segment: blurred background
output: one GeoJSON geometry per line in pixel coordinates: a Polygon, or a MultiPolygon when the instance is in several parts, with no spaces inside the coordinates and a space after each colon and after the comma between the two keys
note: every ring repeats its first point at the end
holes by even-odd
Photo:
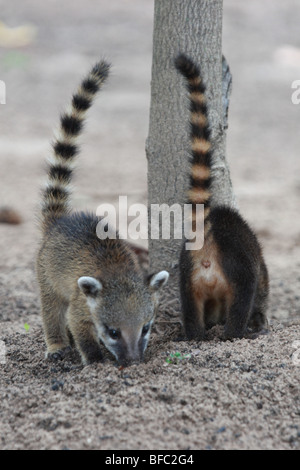
{"type": "MultiPolygon", "coordinates": [[[[44,179],[45,159],[50,152],[50,141],[60,113],[68,102],[73,89],[95,60],[103,56],[113,63],[112,77],[90,113],[82,143],[82,155],[77,164],[78,170],[75,177],[74,204],[76,208],[95,210],[102,201],[117,203],[119,194],[128,195],[129,202],[147,202],[145,142],[148,132],[154,2],[149,0],[116,0],[109,2],[102,0],[66,1],[11,0],[0,3],[0,79],[6,83],[6,104],[1,104],[0,161],[0,206],[11,205],[21,216],[24,222],[18,226],[0,225],[0,278],[4,286],[12,282],[19,290],[30,289],[38,235],[35,219],[38,206],[40,187],[44,179]]],[[[237,0],[224,0],[223,49],[233,76],[233,86],[229,112],[227,152],[235,194],[242,213],[258,232],[270,267],[272,292],[271,309],[272,317],[288,318],[299,313],[300,222],[299,211],[300,181],[300,105],[292,104],[292,82],[300,78],[300,8],[298,0],[253,0],[249,2],[237,0]]]]}

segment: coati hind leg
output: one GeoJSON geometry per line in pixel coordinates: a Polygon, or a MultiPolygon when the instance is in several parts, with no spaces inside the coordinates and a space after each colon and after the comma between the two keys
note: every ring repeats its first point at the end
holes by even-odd
{"type": "Polygon", "coordinates": [[[184,330],[186,339],[189,340],[195,339],[198,340],[203,340],[205,336],[204,301],[193,296],[188,296],[190,297],[185,297],[184,305],[182,306],[183,322],[184,330]]]}
{"type": "Polygon", "coordinates": [[[251,330],[251,334],[254,339],[260,334],[264,334],[268,333],[268,322],[266,314],[268,305],[269,283],[268,272],[265,264],[262,259],[260,274],[258,286],[253,309],[251,316],[249,320],[249,325],[248,325],[251,330]]]}
{"type": "Polygon", "coordinates": [[[181,292],[182,312],[182,316],[185,338],[189,340],[195,339],[200,340],[204,339],[205,333],[204,301],[200,298],[197,298],[195,294],[191,292],[191,291],[188,279],[181,281],[181,292]]]}
{"type": "Polygon", "coordinates": [[[196,339],[200,340],[204,339],[205,333],[204,301],[197,297],[196,292],[194,292],[191,286],[191,281],[192,263],[188,252],[187,252],[183,246],[180,259],[180,281],[181,305],[183,325],[185,338],[188,340],[196,339]]]}
{"type": "Polygon", "coordinates": [[[227,303],[227,312],[224,333],[225,339],[241,338],[245,336],[245,335],[250,317],[253,310],[256,291],[256,281],[255,276],[248,273],[248,276],[244,271],[244,277],[240,277],[239,283],[234,282],[233,294],[231,304],[227,303]]]}
{"type": "Polygon", "coordinates": [[[65,321],[66,312],[69,305],[55,293],[48,286],[41,290],[41,295],[42,317],[47,348],[46,358],[58,359],[63,356],[63,352],[69,345],[69,339],[66,328],[65,321]]]}

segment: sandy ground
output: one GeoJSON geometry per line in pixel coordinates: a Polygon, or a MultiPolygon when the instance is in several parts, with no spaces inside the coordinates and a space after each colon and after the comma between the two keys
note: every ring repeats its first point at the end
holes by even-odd
{"type": "Polygon", "coordinates": [[[1,7],[1,19],[11,27],[27,24],[36,27],[36,37],[26,46],[0,49],[1,80],[5,81],[7,89],[6,105],[0,105],[1,118],[0,205],[9,204],[22,216],[23,224],[0,226],[0,449],[300,449],[300,396],[299,392],[300,342],[300,232],[299,201],[300,191],[299,126],[300,106],[291,103],[292,82],[300,77],[299,9],[296,0],[253,0],[249,2],[224,0],[224,51],[233,73],[233,91],[229,115],[228,154],[234,187],[241,211],[257,231],[263,246],[271,277],[271,289],[269,313],[270,334],[251,341],[247,339],[225,342],[220,341],[217,327],[205,343],[175,341],[180,331],[180,323],[164,321],[163,317],[156,323],[144,364],[120,370],[108,353],[103,363],[83,368],[75,351],[58,364],[46,362],[34,265],[39,236],[35,220],[40,186],[44,178],[44,161],[50,150],[49,142],[59,115],[79,78],[99,56],[105,55],[114,65],[114,72],[110,82],[92,110],[83,141],[83,154],[78,164],[74,195],[74,207],[95,210],[102,201],[116,203],[119,194],[128,195],[129,202],[145,202],[147,197],[146,178],[145,139],[147,135],[150,92],[153,2],[142,0],[40,2],[36,0],[12,0],[1,7]],[[182,357],[165,361],[178,351],[182,357]]]}

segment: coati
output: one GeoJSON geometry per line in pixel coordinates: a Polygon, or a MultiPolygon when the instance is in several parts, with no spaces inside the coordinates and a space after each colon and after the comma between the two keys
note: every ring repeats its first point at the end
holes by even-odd
{"type": "Polygon", "coordinates": [[[74,345],[80,353],[83,365],[102,359],[100,344],[102,342],[122,366],[142,360],[148,341],[158,302],[158,291],[168,280],[168,272],[162,271],[145,277],[134,251],[124,239],[98,239],[96,229],[101,220],[91,213],[71,212],[69,198],[69,188],[74,160],[79,151],[77,139],[82,130],[85,116],[95,96],[108,77],[110,65],[103,60],[96,64],[85,78],[72,98],[70,110],[61,116],[59,134],[54,141],[52,161],[49,163],[47,187],[43,190],[40,217],[42,240],[37,259],[37,277],[39,282],[43,324],[47,349],[46,356],[54,359],[63,357],[65,349],[70,345],[74,345]]]}
{"type": "Polygon", "coordinates": [[[218,323],[224,324],[224,339],[240,338],[247,334],[254,336],[259,332],[266,331],[267,323],[266,313],[268,296],[268,272],[259,243],[256,236],[242,217],[235,209],[220,205],[215,207],[211,207],[213,153],[204,86],[199,68],[190,58],[180,53],[175,59],[175,66],[185,79],[188,92],[190,117],[191,165],[190,182],[187,199],[192,206],[192,223],[195,227],[196,204],[204,204],[204,244],[200,250],[186,250],[184,242],[180,257],[180,288],[184,331],[187,339],[204,339],[207,329],[218,323]]]}

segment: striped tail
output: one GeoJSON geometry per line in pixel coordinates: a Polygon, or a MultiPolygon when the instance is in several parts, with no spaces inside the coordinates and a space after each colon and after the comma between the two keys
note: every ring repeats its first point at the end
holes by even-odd
{"type": "Polygon", "coordinates": [[[71,181],[74,158],[78,154],[79,150],[77,140],[82,130],[87,110],[91,107],[94,97],[101,88],[108,76],[110,65],[104,61],[97,62],[89,73],[83,80],[76,93],[73,95],[70,110],[64,113],[60,119],[60,126],[58,135],[53,144],[53,157],[48,169],[48,178],[47,187],[44,189],[42,197],[42,225],[44,229],[54,220],[70,213],[69,200],[69,185],[71,181]]]}
{"type": "Polygon", "coordinates": [[[210,212],[211,186],[212,178],[211,173],[212,155],[211,151],[210,130],[208,122],[208,115],[205,94],[205,87],[202,81],[200,71],[191,59],[181,53],[175,60],[175,66],[180,73],[184,76],[187,81],[187,89],[189,93],[190,109],[190,127],[191,149],[191,166],[190,187],[188,193],[188,203],[192,205],[193,222],[195,222],[196,210],[196,204],[204,204],[204,223],[208,223],[208,217],[210,212]]]}

